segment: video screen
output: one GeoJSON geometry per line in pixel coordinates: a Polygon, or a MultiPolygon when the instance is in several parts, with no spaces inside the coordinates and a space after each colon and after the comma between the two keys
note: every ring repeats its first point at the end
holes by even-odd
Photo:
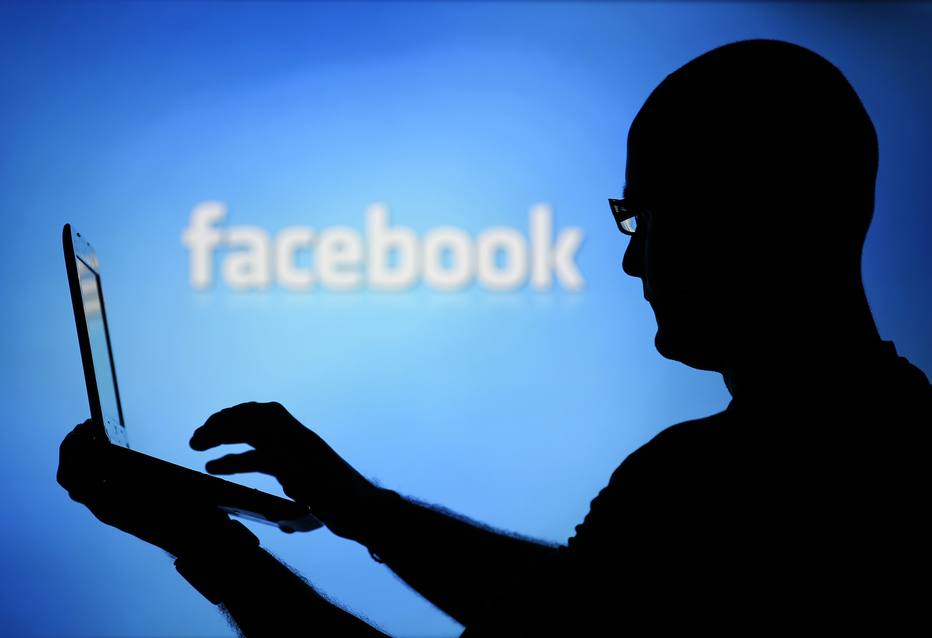
{"type": "MultiPolygon", "coordinates": [[[[567,544],[620,463],[667,427],[720,413],[733,399],[721,373],[692,368],[657,351],[658,323],[642,280],[622,267],[632,238],[620,232],[607,201],[625,196],[629,130],[651,94],[670,73],[716,47],[745,39],[774,38],[803,46],[831,61],[852,84],[876,128],[881,153],[873,218],[862,253],[863,289],[879,332],[902,356],[932,376],[932,218],[928,210],[932,195],[932,4],[915,2],[134,2],[112,3],[1,1],[0,64],[1,213],[3,218],[0,396],[7,413],[0,431],[0,485],[5,519],[0,534],[0,636],[236,636],[226,618],[181,578],[161,551],[103,524],[55,483],[61,441],[90,414],[58,232],[66,222],[89,237],[105,267],[87,258],[77,264],[104,424],[114,444],[131,423],[134,450],[194,470],[248,445],[193,451],[191,434],[216,412],[244,402],[278,402],[365,477],[410,499],[440,507],[491,528],[553,544],[567,544]]],[[[261,543],[327,597],[398,637],[454,638],[464,628],[359,546],[326,530],[291,535],[246,521],[261,543]]],[[[799,182],[772,181],[797,196],[786,212],[765,218],[779,234],[766,248],[797,264],[793,241],[808,237],[814,221],[795,206],[809,203],[799,182]]],[[[684,218],[720,206],[713,183],[668,182],[684,218]]],[[[722,215],[702,214],[689,244],[698,258],[729,230],[722,215]]],[[[697,278],[689,316],[710,316],[720,300],[713,278],[697,278]]],[[[248,471],[230,480],[269,493],[284,493],[274,476],[248,471]]],[[[745,273],[722,259],[722,274],[739,281],[745,273]]],[[[659,166],[686,161],[673,152],[657,155],[659,166]]],[[[749,311],[762,288],[748,282],[749,311]]],[[[722,172],[721,193],[739,180],[722,172]]],[[[693,261],[670,276],[700,272],[693,261]]],[[[800,275],[798,285],[829,285],[800,275]]]]}

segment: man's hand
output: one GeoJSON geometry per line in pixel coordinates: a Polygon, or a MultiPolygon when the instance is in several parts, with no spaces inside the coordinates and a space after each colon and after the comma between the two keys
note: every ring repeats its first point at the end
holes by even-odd
{"type": "Polygon", "coordinates": [[[230,474],[246,472],[261,472],[274,476],[289,497],[310,507],[312,512],[336,534],[356,540],[364,533],[365,519],[378,496],[379,489],[348,464],[316,434],[302,425],[281,404],[250,402],[225,409],[211,416],[192,436],[190,444],[194,450],[206,450],[222,444],[247,443],[255,449],[238,454],[230,454],[207,463],[206,470],[213,474],[230,474]]]}
{"type": "Polygon", "coordinates": [[[201,554],[204,549],[225,545],[227,540],[250,536],[248,531],[214,506],[197,500],[176,485],[166,484],[143,467],[132,463],[132,457],[117,456],[100,426],[89,420],[74,428],[61,443],[57,480],[73,500],[83,504],[101,521],[159,547],[178,558],[201,554]]]}

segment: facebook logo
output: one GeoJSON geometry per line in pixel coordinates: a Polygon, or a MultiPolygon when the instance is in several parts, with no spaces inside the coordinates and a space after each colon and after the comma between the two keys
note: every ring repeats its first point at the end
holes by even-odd
{"type": "Polygon", "coordinates": [[[182,232],[182,241],[189,253],[189,282],[193,289],[204,290],[215,281],[216,252],[225,247],[219,270],[220,280],[229,288],[239,290],[260,290],[276,285],[299,292],[316,289],[347,290],[367,288],[375,290],[404,291],[421,282],[438,291],[456,291],[475,283],[491,291],[508,292],[527,284],[538,290],[550,290],[557,284],[569,291],[581,291],[585,283],[576,261],[584,237],[581,229],[572,227],[554,231],[551,206],[541,202],[532,206],[529,211],[527,233],[504,225],[487,228],[474,237],[462,229],[450,226],[435,227],[419,236],[410,228],[391,225],[387,205],[373,202],[365,211],[364,234],[348,226],[334,226],[318,230],[304,226],[289,226],[273,234],[258,226],[221,226],[228,212],[225,202],[205,201],[193,207],[188,227],[182,232]],[[310,256],[307,264],[299,263],[298,255],[306,251],[310,256]]]}

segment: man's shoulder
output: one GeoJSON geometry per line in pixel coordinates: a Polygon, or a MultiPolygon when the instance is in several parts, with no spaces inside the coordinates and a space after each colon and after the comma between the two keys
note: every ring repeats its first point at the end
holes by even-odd
{"type": "Polygon", "coordinates": [[[714,414],[674,424],[663,429],[646,443],[628,455],[613,473],[609,485],[616,483],[632,473],[655,472],[669,474],[672,467],[679,471],[698,462],[707,462],[709,455],[720,449],[722,438],[726,435],[733,416],[725,410],[714,414]]]}
{"type": "Polygon", "coordinates": [[[668,426],[659,432],[640,449],[650,450],[665,450],[670,449],[679,450],[692,445],[704,445],[712,443],[723,434],[723,429],[730,425],[733,419],[731,414],[727,409],[704,417],[684,421],[668,426]]]}
{"type": "Polygon", "coordinates": [[[690,485],[708,473],[705,467],[715,465],[714,456],[721,430],[726,427],[730,417],[725,411],[711,415],[675,424],[666,428],[629,455],[613,473],[608,483],[591,502],[589,512],[568,543],[570,550],[578,550],[582,548],[612,548],[610,554],[624,553],[624,548],[619,544],[626,534],[636,534],[647,525],[657,534],[661,529],[647,521],[661,519],[667,515],[666,508],[677,500],[684,488],[691,489],[690,485]]]}

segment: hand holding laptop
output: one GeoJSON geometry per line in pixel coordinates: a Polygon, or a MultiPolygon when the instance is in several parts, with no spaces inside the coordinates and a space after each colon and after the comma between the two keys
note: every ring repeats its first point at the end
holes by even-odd
{"type": "Polygon", "coordinates": [[[69,287],[92,420],[99,431],[98,449],[106,458],[108,467],[118,469],[129,485],[139,481],[173,490],[189,499],[196,497],[229,514],[277,526],[284,531],[309,531],[323,526],[306,505],[189,469],[135,450],[130,449],[114,364],[114,358],[105,310],[99,260],[95,251],[86,238],[66,224],[62,230],[62,242],[69,287]]]}
{"type": "Polygon", "coordinates": [[[258,542],[244,527],[214,505],[189,490],[177,489],[165,473],[154,475],[138,459],[115,455],[101,427],[88,419],[66,436],[60,447],[57,480],[73,500],[86,506],[101,521],[154,545],[178,558],[202,555],[206,548],[245,546],[255,546],[258,542]]]}
{"type": "Polygon", "coordinates": [[[222,410],[211,416],[192,436],[190,444],[194,450],[207,450],[222,444],[247,443],[255,448],[239,454],[229,454],[206,463],[208,473],[225,475],[247,472],[260,472],[274,476],[282,486],[284,493],[295,501],[308,506],[315,516],[337,535],[356,540],[362,535],[370,513],[374,511],[380,490],[345,461],[322,439],[296,419],[279,403],[261,403],[249,402],[222,410]]]}

